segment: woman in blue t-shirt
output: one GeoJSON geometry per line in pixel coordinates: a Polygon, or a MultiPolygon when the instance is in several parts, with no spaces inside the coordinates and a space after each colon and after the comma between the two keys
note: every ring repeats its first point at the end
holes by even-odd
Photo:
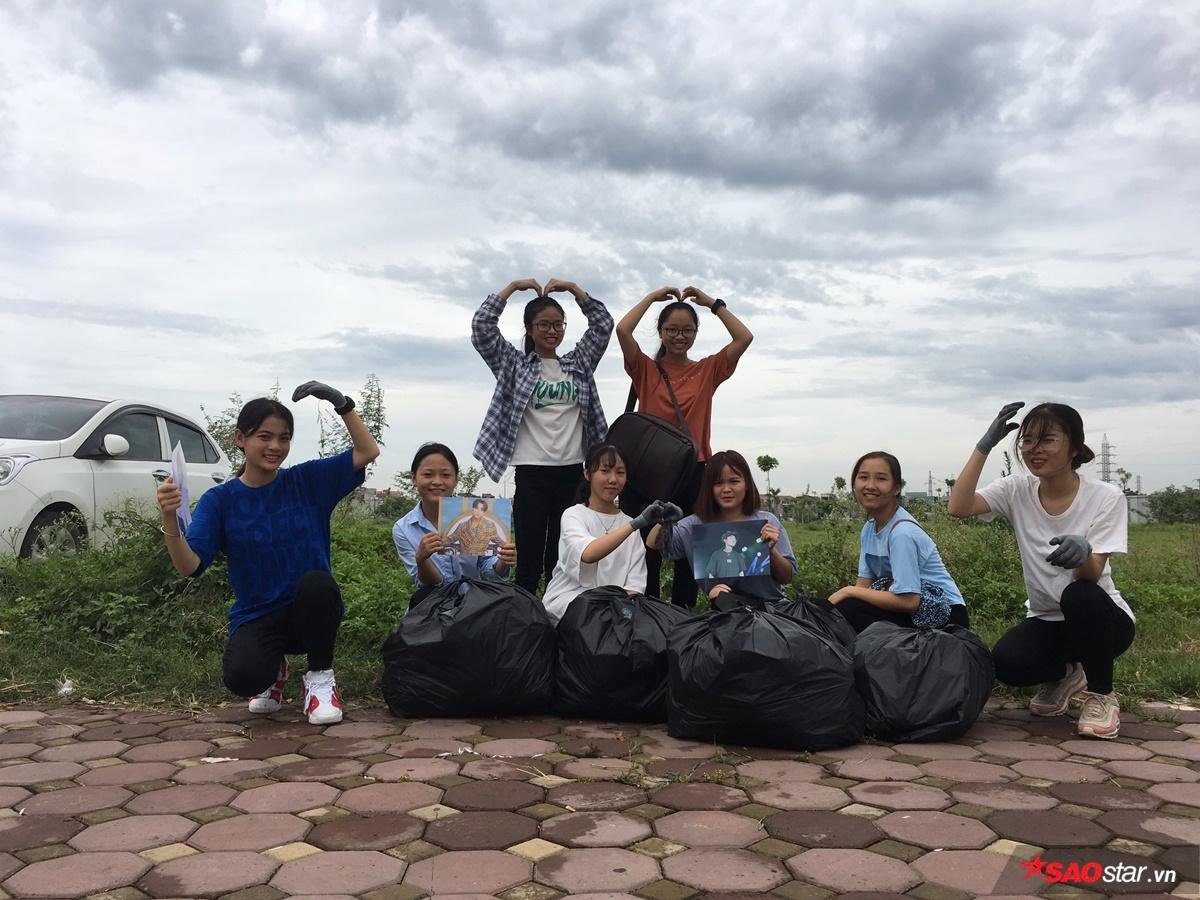
{"type": "Polygon", "coordinates": [[[906,627],[953,624],[968,627],[967,611],[961,592],[946,568],[932,539],[900,504],[902,481],[899,460],[890,453],[876,451],[864,455],[854,465],[851,480],[853,495],[869,516],[861,532],[858,577],[855,584],[839,589],[829,599],[859,633],[875,621],[888,621],[906,627]]]}
{"type": "Polygon", "coordinates": [[[246,458],[235,477],[203,493],[184,535],[179,532],[176,514],[182,502],[181,492],[169,477],[157,490],[163,531],[172,563],[181,575],[195,577],[204,572],[219,551],[225,553],[235,600],[229,614],[229,641],[223,659],[223,679],[230,692],[250,699],[250,712],[271,713],[281,708],[288,672],[286,653],[307,653],[308,670],[304,677],[304,710],[310,723],[323,725],[342,721],[342,707],[332,669],[334,646],[343,611],[340,589],[331,574],[330,517],[335,504],[364,482],[366,466],[379,455],[379,446],[354,408],[354,402],[330,386],[312,380],[294,390],[293,402],[310,395],[330,402],[347,427],[353,447],[334,456],[284,468],[294,430],[292,411],[274,399],[257,398],[248,402],[239,413],[234,438],[246,458]]]}

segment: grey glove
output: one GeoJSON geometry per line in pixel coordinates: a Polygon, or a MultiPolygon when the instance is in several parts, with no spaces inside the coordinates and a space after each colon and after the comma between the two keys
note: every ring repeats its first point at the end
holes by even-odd
{"type": "Polygon", "coordinates": [[[341,414],[348,412],[354,408],[354,403],[338,390],[326,384],[316,381],[309,381],[295,388],[291,401],[296,402],[305,397],[311,396],[328,401],[332,404],[336,413],[341,414]]]}
{"type": "Polygon", "coordinates": [[[668,501],[663,504],[664,515],[661,521],[664,525],[664,530],[666,530],[665,526],[673,524],[679,521],[684,515],[683,511],[680,507],[673,503],[668,501]]]}
{"type": "Polygon", "coordinates": [[[632,528],[636,531],[654,524],[659,524],[665,521],[668,504],[660,500],[655,500],[643,509],[641,513],[631,521],[632,528]]]}
{"type": "Polygon", "coordinates": [[[665,555],[672,542],[674,523],[669,521],[664,521],[660,527],[657,539],[650,548],[659,552],[665,555]]]}
{"type": "Polygon", "coordinates": [[[1023,402],[1012,402],[1004,406],[990,425],[985,433],[979,440],[976,446],[978,450],[986,456],[998,445],[1003,438],[1020,426],[1017,422],[1008,422],[1024,404],[1023,402]]]}
{"type": "Polygon", "coordinates": [[[1084,535],[1068,535],[1054,536],[1049,542],[1052,546],[1057,544],[1058,548],[1046,557],[1046,561],[1055,566],[1067,569],[1075,569],[1084,563],[1092,553],[1092,547],[1084,535]]]}

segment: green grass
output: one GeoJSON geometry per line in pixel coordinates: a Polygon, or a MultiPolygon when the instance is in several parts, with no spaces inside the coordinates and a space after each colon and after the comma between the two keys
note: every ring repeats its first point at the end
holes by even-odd
{"type": "MultiPolygon", "coordinates": [[[[220,669],[230,597],[226,571],[220,561],[198,580],[180,579],[171,568],[156,527],[132,513],[116,523],[121,538],[115,547],[39,563],[9,559],[0,562],[0,703],[53,699],[64,678],[76,685],[70,698],[182,707],[204,706],[229,700],[221,684],[220,669]]],[[[1200,698],[1200,526],[1132,526],[1130,554],[1114,563],[1115,580],[1138,614],[1138,638],[1116,667],[1117,690],[1133,700],[1200,698]]],[[[378,702],[379,647],[404,612],[413,586],[391,547],[391,521],[337,512],[333,529],[334,572],[348,611],[338,639],[337,672],[344,696],[352,702],[378,702]]],[[[1013,534],[1002,524],[958,523],[936,514],[925,522],[968,600],[973,626],[990,644],[1023,615],[1024,592],[1013,534]]],[[[854,580],[859,521],[840,521],[789,527],[800,569],[794,587],[821,596],[854,580]]]]}

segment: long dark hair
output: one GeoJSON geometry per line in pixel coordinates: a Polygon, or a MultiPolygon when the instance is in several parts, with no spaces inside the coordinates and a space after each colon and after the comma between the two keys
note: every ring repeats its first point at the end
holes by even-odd
{"type": "Polygon", "coordinates": [[[546,308],[555,308],[565,317],[565,313],[561,305],[551,297],[537,297],[527,303],[524,308],[523,319],[526,332],[524,344],[524,353],[527,354],[534,351],[534,344],[530,333],[532,329],[535,316],[546,308]]]}
{"type": "Polygon", "coordinates": [[[751,516],[761,508],[761,496],[754,481],[750,467],[743,455],[736,451],[728,450],[714,453],[706,463],[694,511],[703,522],[713,521],[720,511],[713,497],[713,489],[724,468],[728,466],[743,477],[746,485],[741,511],[744,516],[751,516]]]}
{"type": "Polygon", "coordinates": [[[1081,416],[1074,408],[1066,404],[1047,402],[1033,407],[1023,420],[1014,438],[1014,444],[1019,462],[1024,466],[1024,461],[1019,451],[1021,440],[1026,436],[1039,440],[1053,427],[1058,427],[1066,436],[1073,451],[1072,458],[1072,469],[1076,470],[1082,465],[1092,461],[1095,457],[1094,453],[1085,443],[1084,427],[1081,416]]]}
{"type": "MultiPolygon", "coordinates": [[[[248,437],[258,430],[266,419],[273,416],[281,418],[286,424],[289,435],[294,435],[294,418],[292,412],[284,405],[277,400],[265,396],[249,400],[239,412],[235,427],[244,437],[248,437]]],[[[239,478],[245,471],[246,463],[245,458],[234,474],[239,478]]]]}
{"type": "MultiPolygon", "coordinates": [[[[656,330],[661,334],[664,324],[672,312],[679,310],[686,310],[692,318],[694,324],[698,330],[699,318],[694,306],[684,301],[674,301],[663,307],[659,315],[656,330]]],[[[660,345],[655,357],[656,360],[661,360],[666,354],[665,344],[660,338],[660,345]]]]}
{"type": "Polygon", "coordinates": [[[903,488],[903,483],[900,463],[897,457],[885,451],[872,451],[861,456],[855,463],[853,467],[850,482],[852,494],[857,475],[863,463],[871,459],[882,459],[887,463],[897,490],[895,496],[898,501],[903,488]]]}
{"type": "Polygon", "coordinates": [[[614,444],[602,443],[593,446],[587,453],[583,467],[584,471],[584,477],[576,491],[576,502],[586,504],[590,498],[590,475],[603,466],[613,466],[620,462],[624,462],[619,450],[614,444]]]}
{"type": "Polygon", "coordinates": [[[412,461],[410,472],[415,475],[421,463],[426,457],[436,454],[444,456],[451,463],[457,479],[459,472],[459,465],[456,457],[452,450],[444,444],[436,442],[427,442],[419,447],[412,461]]]}

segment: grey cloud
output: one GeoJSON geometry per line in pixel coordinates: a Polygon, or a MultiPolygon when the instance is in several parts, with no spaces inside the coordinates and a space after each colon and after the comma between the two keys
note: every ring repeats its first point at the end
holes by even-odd
{"type": "Polygon", "coordinates": [[[424,384],[439,383],[477,384],[482,387],[490,385],[494,380],[486,365],[476,353],[467,337],[435,338],[362,329],[341,331],[321,336],[320,343],[300,347],[287,353],[288,367],[295,371],[320,371],[354,384],[370,373],[375,373],[386,383],[424,384]]]}
{"type": "Polygon", "coordinates": [[[240,336],[257,334],[259,330],[249,328],[239,323],[199,314],[173,312],[149,307],[107,303],[95,304],[0,296],[0,311],[9,314],[56,320],[61,322],[95,325],[127,329],[157,331],[181,335],[240,336]]]}

